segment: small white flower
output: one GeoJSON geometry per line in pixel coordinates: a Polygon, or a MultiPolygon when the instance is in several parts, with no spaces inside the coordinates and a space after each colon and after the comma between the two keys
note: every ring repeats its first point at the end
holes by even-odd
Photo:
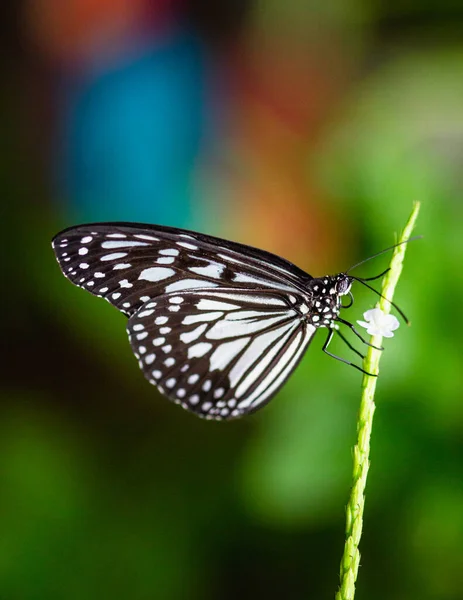
{"type": "Polygon", "coordinates": [[[357,321],[358,324],[367,329],[367,333],[371,335],[380,335],[386,337],[393,337],[393,331],[397,329],[400,324],[398,320],[394,315],[386,314],[379,308],[375,308],[366,311],[363,316],[364,316],[365,321],[357,321]]]}

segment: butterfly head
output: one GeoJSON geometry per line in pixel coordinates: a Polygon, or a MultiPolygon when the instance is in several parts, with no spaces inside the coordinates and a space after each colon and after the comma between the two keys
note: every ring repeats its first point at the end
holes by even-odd
{"type": "Polygon", "coordinates": [[[334,277],[335,282],[334,287],[338,296],[342,296],[349,293],[353,282],[353,278],[349,276],[344,273],[340,273],[334,277]]]}
{"type": "Polygon", "coordinates": [[[313,279],[310,283],[309,289],[315,299],[325,298],[329,298],[336,302],[340,297],[349,293],[354,279],[343,272],[338,274],[333,276],[327,276],[313,279]]]}
{"type": "Polygon", "coordinates": [[[349,293],[354,279],[344,273],[314,279],[310,282],[309,291],[312,298],[310,320],[311,324],[317,327],[330,327],[339,314],[341,307],[341,297],[349,293]]]}

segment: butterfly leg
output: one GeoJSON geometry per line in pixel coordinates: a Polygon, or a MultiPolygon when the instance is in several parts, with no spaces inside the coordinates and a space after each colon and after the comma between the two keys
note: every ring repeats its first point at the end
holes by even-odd
{"type": "Polygon", "coordinates": [[[384,350],[384,348],[382,347],[378,347],[372,344],[365,340],[361,334],[356,330],[354,325],[353,324],[338,317],[336,321],[341,323],[349,327],[358,338],[365,344],[378,350],[384,350]]]}
{"type": "Polygon", "coordinates": [[[353,304],[354,303],[354,299],[353,295],[351,291],[349,291],[348,294],[350,300],[349,304],[346,305],[342,305],[342,309],[346,309],[350,308],[353,304]]]}
{"type": "Polygon", "coordinates": [[[339,329],[335,329],[336,332],[346,345],[361,358],[364,359],[366,355],[364,355],[355,348],[340,331],[339,329]]]}
{"type": "Polygon", "coordinates": [[[328,347],[333,337],[334,333],[334,329],[329,329],[327,338],[324,344],[322,349],[325,353],[331,357],[355,368],[360,371],[364,374],[375,377],[377,376],[366,371],[357,365],[332,353],[328,351],[328,347]]]}

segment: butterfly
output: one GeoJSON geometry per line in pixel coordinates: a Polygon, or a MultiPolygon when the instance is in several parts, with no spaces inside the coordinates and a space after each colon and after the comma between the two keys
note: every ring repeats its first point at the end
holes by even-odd
{"type": "Polygon", "coordinates": [[[116,222],[79,225],[67,229],[55,235],[52,245],[61,270],[72,283],[108,301],[128,317],[127,330],[132,349],[146,378],[171,400],[201,417],[218,420],[229,420],[251,413],[262,407],[274,396],[297,366],[318,329],[325,328],[328,334],[322,351],[362,371],[360,367],[327,351],[335,332],[355,352],[362,357],[340,331],[339,324],[348,326],[364,343],[368,344],[351,323],[339,317],[343,297],[348,295],[353,303],[351,287],[354,280],[363,282],[378,278],[362,279],[354,277],[346,272],[314,278],[290,262],[271,253],[245,245],[186,230],[155,225],[116,222]]]}

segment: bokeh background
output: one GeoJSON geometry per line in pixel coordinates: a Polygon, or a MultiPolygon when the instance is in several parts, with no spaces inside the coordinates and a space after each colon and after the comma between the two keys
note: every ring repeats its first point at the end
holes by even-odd
{"type": "MultiPolygon", "coordinates": [[[[50,246],[50,238],[62,228],[82,222],[105,220],[144,221],[194,229],[250,244],[281,254],[314,275],[339,271],[394,242],[416,199],[423,201],[417,231],[426,237],[410,245],[396,299],[413,323],[386,342],[379,381],[357,599],[463,599],[463,426],[461,297],[463,293],[463,7],[449,0],[414,2],[279,0],[7,0],[3,2],[0,96],[2,211],[2,401],[0,415],[0,592],[1,600],[120,599],[199,600],[332,598],[337,588],[361,378],[359,373],[321,354],[322,339],[316,339],[294,376],[267,408],[246,419],[226,424],[202,421],[166,401],[143,379],[126,339],[125,318],[112,307],[69,284],[59,271],[50,246]]],[[[347,315],[353,322],[376,301],[372,295],[356,289],[356,303],[347,315]]],[[[357,273],[370,277],[386,267],[388,256],[362,266],[357,273]]]]}

